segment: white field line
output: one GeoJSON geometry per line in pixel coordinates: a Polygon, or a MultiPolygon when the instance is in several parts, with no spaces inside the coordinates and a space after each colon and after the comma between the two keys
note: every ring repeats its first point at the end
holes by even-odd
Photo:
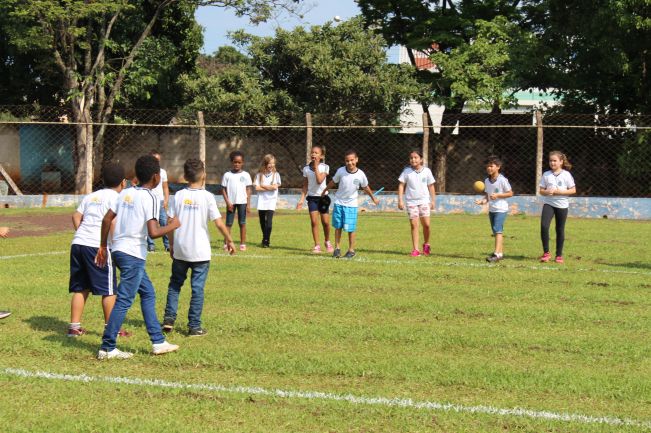
{"type": "MultiPolygon", "coordinates": [[[[539,271],[587,272],[593,272],[609,274],[651,275],[651,272],[631,271],[603,269],[569,268],[557,266],[511,265],[503,263],[499,265],[495,265],[480,263],[456,262],[448,262],[442,263],[430,262],[432,266],[448,267],[489,268],[500,267],[512,269],[525,269],[539,271]]],[[[292,260],[333,260],[328,254],[322,255],[310,255],[306,252],[306,256],[275,256],[248,254],[237,254],[232,256],[222,253],[213,253],[212,256],[217,257],[241,259],[292,260]]],[[[421,267],[425,263],[419,259],[404,260],[390,259],[376,259],[361,257],[357,257],[351,261],[373,264],[394,264],[407,265],[416,264],[421,267]]],[[[53,252],[0,256],[0,260],[7,260],[30,257],[68,254],[68,251],[57,251],[53,252]]],[[[342,262],[346,262],[348,259],[338,259],[342,262]]]]}
{"type": "Polygon", "coordinates": [[[172,382],[156,379],[145,379],[121,377],[103,376],[74,375],[10,368],[0,370],[4,376],[88,383],[92,382],[187,390],[196,390],[221,393],[243,394],[292,399],[301,399],[344,402],[356,405],[364,405],[407,408],[449,412],[505,416],[583,424],[600,424],[612,426],[630,426],[651,429],[651,421],[643,421],[634,419],[611,416],[593,416],[578,414],[535,410],[520,408],[500,408],[486,405],[468,406],[456,404],[430,401],[418,401],[407,398],[367,397],[350,394],[339,394],[311,391],[299,391],[240,386],[228,386],[211,384],[172,382]]]}

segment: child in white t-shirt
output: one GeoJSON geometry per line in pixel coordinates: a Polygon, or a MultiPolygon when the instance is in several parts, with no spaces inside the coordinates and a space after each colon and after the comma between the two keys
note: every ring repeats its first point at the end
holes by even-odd
{"type": "Polygon", "coordinates": [[[496,156],[489,156],[486,161],[485,166],[488,176],[484,182],[484,198],[474,201],[477,205],[489,204],[489,219],[493,235],[495,239],[494,252],[485,259],[489,262],[497,262],[503,259],[503,228],[509,208],[506,198],[513,197],[513,192],[511,186],[507,178],[503,176],[500,172],[502,165],[501,159],[496,156]]]}
{"type": "MultiPolygon", "coordinates": [[[[250,209],[250,201],[252,180],[250,174],[243,170],[244,156],[241,151],[232,151],[229,156],[232,165],[232,169],[224,174],[222,181],[222,193],[227,207],[226,220],[226,225],[230,234],[234,221],[235,213],[237,212],[240,231],[240,251],[246,251],[246,217],[250,209]]],[[[224,249],[228,248],[225,240],[224,249]]]]}
{"type": "Polygon", "coordinates": [[[330,241],[330,227],[329,206],[321,207],[319,205],[322,193],[326,187],[326,179],[329,172],[329,166],[323,162],[325,155],[325,150],[321,145],[316,145],[311,148],[311,162],[303,167],[303,182],[301,195],[296,208],[300,211],[306,198],[307,200],[314,246],[312,250],[313,253],[321,253],[321,247],[319,241],[319,230],[318,226],[320,218],[323,229],[326,250],[330,253],[335,251],[330,241]]]}
{"type": "Polygon", "coordinates": [[[338,189],[335,195],[335,204],[333,212],[333,226],[335,229],[335,248],[333,252],[333,258],[341,258],[341,251],[340,247],[342,230],[347,231],[349,240],[349,247],[344,257],[348,259],[353,258],[356,254],[355,249],[358,203],[358,190],[361,189],[370,196],[376,206],[379,202],[368,184],[367,178],[364,172],[357,167],[358,156],[355,150],[348,150],[345,154],[345,166],[338,169],[337,171],[322,193],[322,196],[326,194],[328,190],[338,183],[338,189]]]}
{"type": "Polygon", "coordinates": [[[398,193],[398,208],[401,210],[405,209],[405,200],[402,199],[405,195],[407,211],[410,221],[412,244],[412,249],[411,256],[415,257],[422,255],[418,249],[419,245],[419,220],[423,227],[423,234],[424,240],[422,254],[429,256],[431,251],[429,242],[430,236],[430,214],[435,204],[435,193],[434,186],[435,180],[431,171],[428,167],[423,167],[423,158],[421,150],[413,149],[409,155],[409,160],[410,166],[406,167],[398,178],[399,182],[398,193]]]}
{"type": "MultiPolygon", "coordinates": [[[[102,169],[102,177],[105,188],[86,195],[72,216],[73,225],[76,231],[71,244],[69,290],[72,294],[70,322],[67,333],[67,337],[77,337],[85,334],[86,330],[81,327],[81,320],[86,301],[90,293],[102,297],[102,307],[104,315],[104,323],[107,323],[116,299],[117,273],[114,265],[108,256],[108,266],[100,268],[95,265],[94,259],[100,246],[101,224],[106,213],[115,203],[120,193],[126,185],[125,173],[123,167],[114,163],[109,163],[102,169]]],[[[120,329],[119,336],[125,336],[130,335],[125,331],[120,329]]]]}
{"type": "Polygon", "coordinates": [[[206,336],[206,330],[202,327],[201,316],[204,303],[204,287],[209,272],[211,256],[210,237],[208,225],[212,220],[227,242],[228,251],[233,254],[235,249],[232,239],[222,220],[213,194],[204,189],[205,179],[205,165],[201,160],[192,158],[187,160],[184,165],[184,176],[190,185],[174,194],[174,204],[169,209],[170,217],[177,218],[181,225],[170,237],[170,253],[173,260],[163,323],[163,332],[172,332],[177,316],[178,303],[181,288],[186,279],[188,270],[191,269],[191,296],[188,317],[188,336],[206,336]]]}
{"type": "Polygon", "coordinates": [[[543,198],[543,206],[541,218],[541,238],[543,249],[543,254],[540,258],[540,262],[548,262],[551,258],[549,243],[549,230],[552,218],[555,218],[556,238],[556,253],[555,262],[560,264],[564,263],[563,254],[565,226],[567,218],[569,206],[569,201],[568,196],[576,194],[576,189],[575,182],[569,171],[572,167],[566,155],[559,151],[552,151],[549,155],[549,163],[551,170],[544,172],[541,179],[539,191],[543,198]]]}
{"type": "Polygon", "coordinates": [[[258,197],[257,206],[260,225],[262,233],[262,248],[270,248],[270,237],[272,229],[273,218],[278,197],[278,189],[281,184],[281,179],[279,174],[276,170],[276,160],[273,154],[266,154],[263,158],[257,174],[256,173],[254,184],[258,197]]]}
{"type": "MultiPolygon", "coordinates": [[[[152,193],[157,197],[160,203],[159,212],[159,222],[160,226],[165,226],[167,223],[167,211],[169,199],[169,189],[168,178],[166,170],[161,167],[160,172],[160,182],[156,187],[152,189],[152,193]]],[[[155,243],[149,236],[147,239],[148,251],[152,252],[155,251],[155,243]]],[[[162,238],[165,251],[169,251],[169,240],[166,234],[162,238]]],[[[161,153],[157,150],[150,151],[150,155],[154,156],[160,163],[161,159],[161,153]]]]}

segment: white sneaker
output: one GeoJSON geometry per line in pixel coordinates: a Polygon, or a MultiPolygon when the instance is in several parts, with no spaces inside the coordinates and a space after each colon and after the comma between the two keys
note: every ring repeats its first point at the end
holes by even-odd
{"type": "Polygon", "coordinates": [[[112,359],[125,359],[133,357],[133,353],[121,351],[116,348],[110,351],[100,350],[99,349],[97,357],[99,360],[112,359]]]}
{"type": "Polygon", "coordinates": [[[159,355],[171,352],[173,352],[179,349],[179,345],[172,344],[166,341],[162,342],[164,343],[153,344],[152,347],[153,345],[152,353],[155,355],[159,355]]]}

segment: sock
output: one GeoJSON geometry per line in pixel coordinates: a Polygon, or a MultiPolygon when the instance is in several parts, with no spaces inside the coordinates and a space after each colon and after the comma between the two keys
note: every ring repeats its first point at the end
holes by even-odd
{"type": "Polygon", "coordinates": [[[79,322],[71,322],[69,325],[69,329],[71,329],[76,330],[81,328],[81,323],[79,322]]]}
{"type": "Polygon", "coordinates": [[[498,258],[502,258],[503,257],[503,253],[495,253],[495,254],[498,258]]]}

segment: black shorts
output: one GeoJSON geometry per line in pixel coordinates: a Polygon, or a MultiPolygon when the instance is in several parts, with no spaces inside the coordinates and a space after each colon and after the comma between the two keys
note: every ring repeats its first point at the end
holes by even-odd
{"type": "Polygon", "coordinates": [[[71,247],[70,258],[70,269],[69,292],[72,293],[88,290],[94,295],[108,296],[116,294],[117,280],[115,265],[113,263],[110,252],[107,252],[107,265],[103,268],[99,268],[94,262],[98,249],[86,246],[73,244],[71,247]]]}

